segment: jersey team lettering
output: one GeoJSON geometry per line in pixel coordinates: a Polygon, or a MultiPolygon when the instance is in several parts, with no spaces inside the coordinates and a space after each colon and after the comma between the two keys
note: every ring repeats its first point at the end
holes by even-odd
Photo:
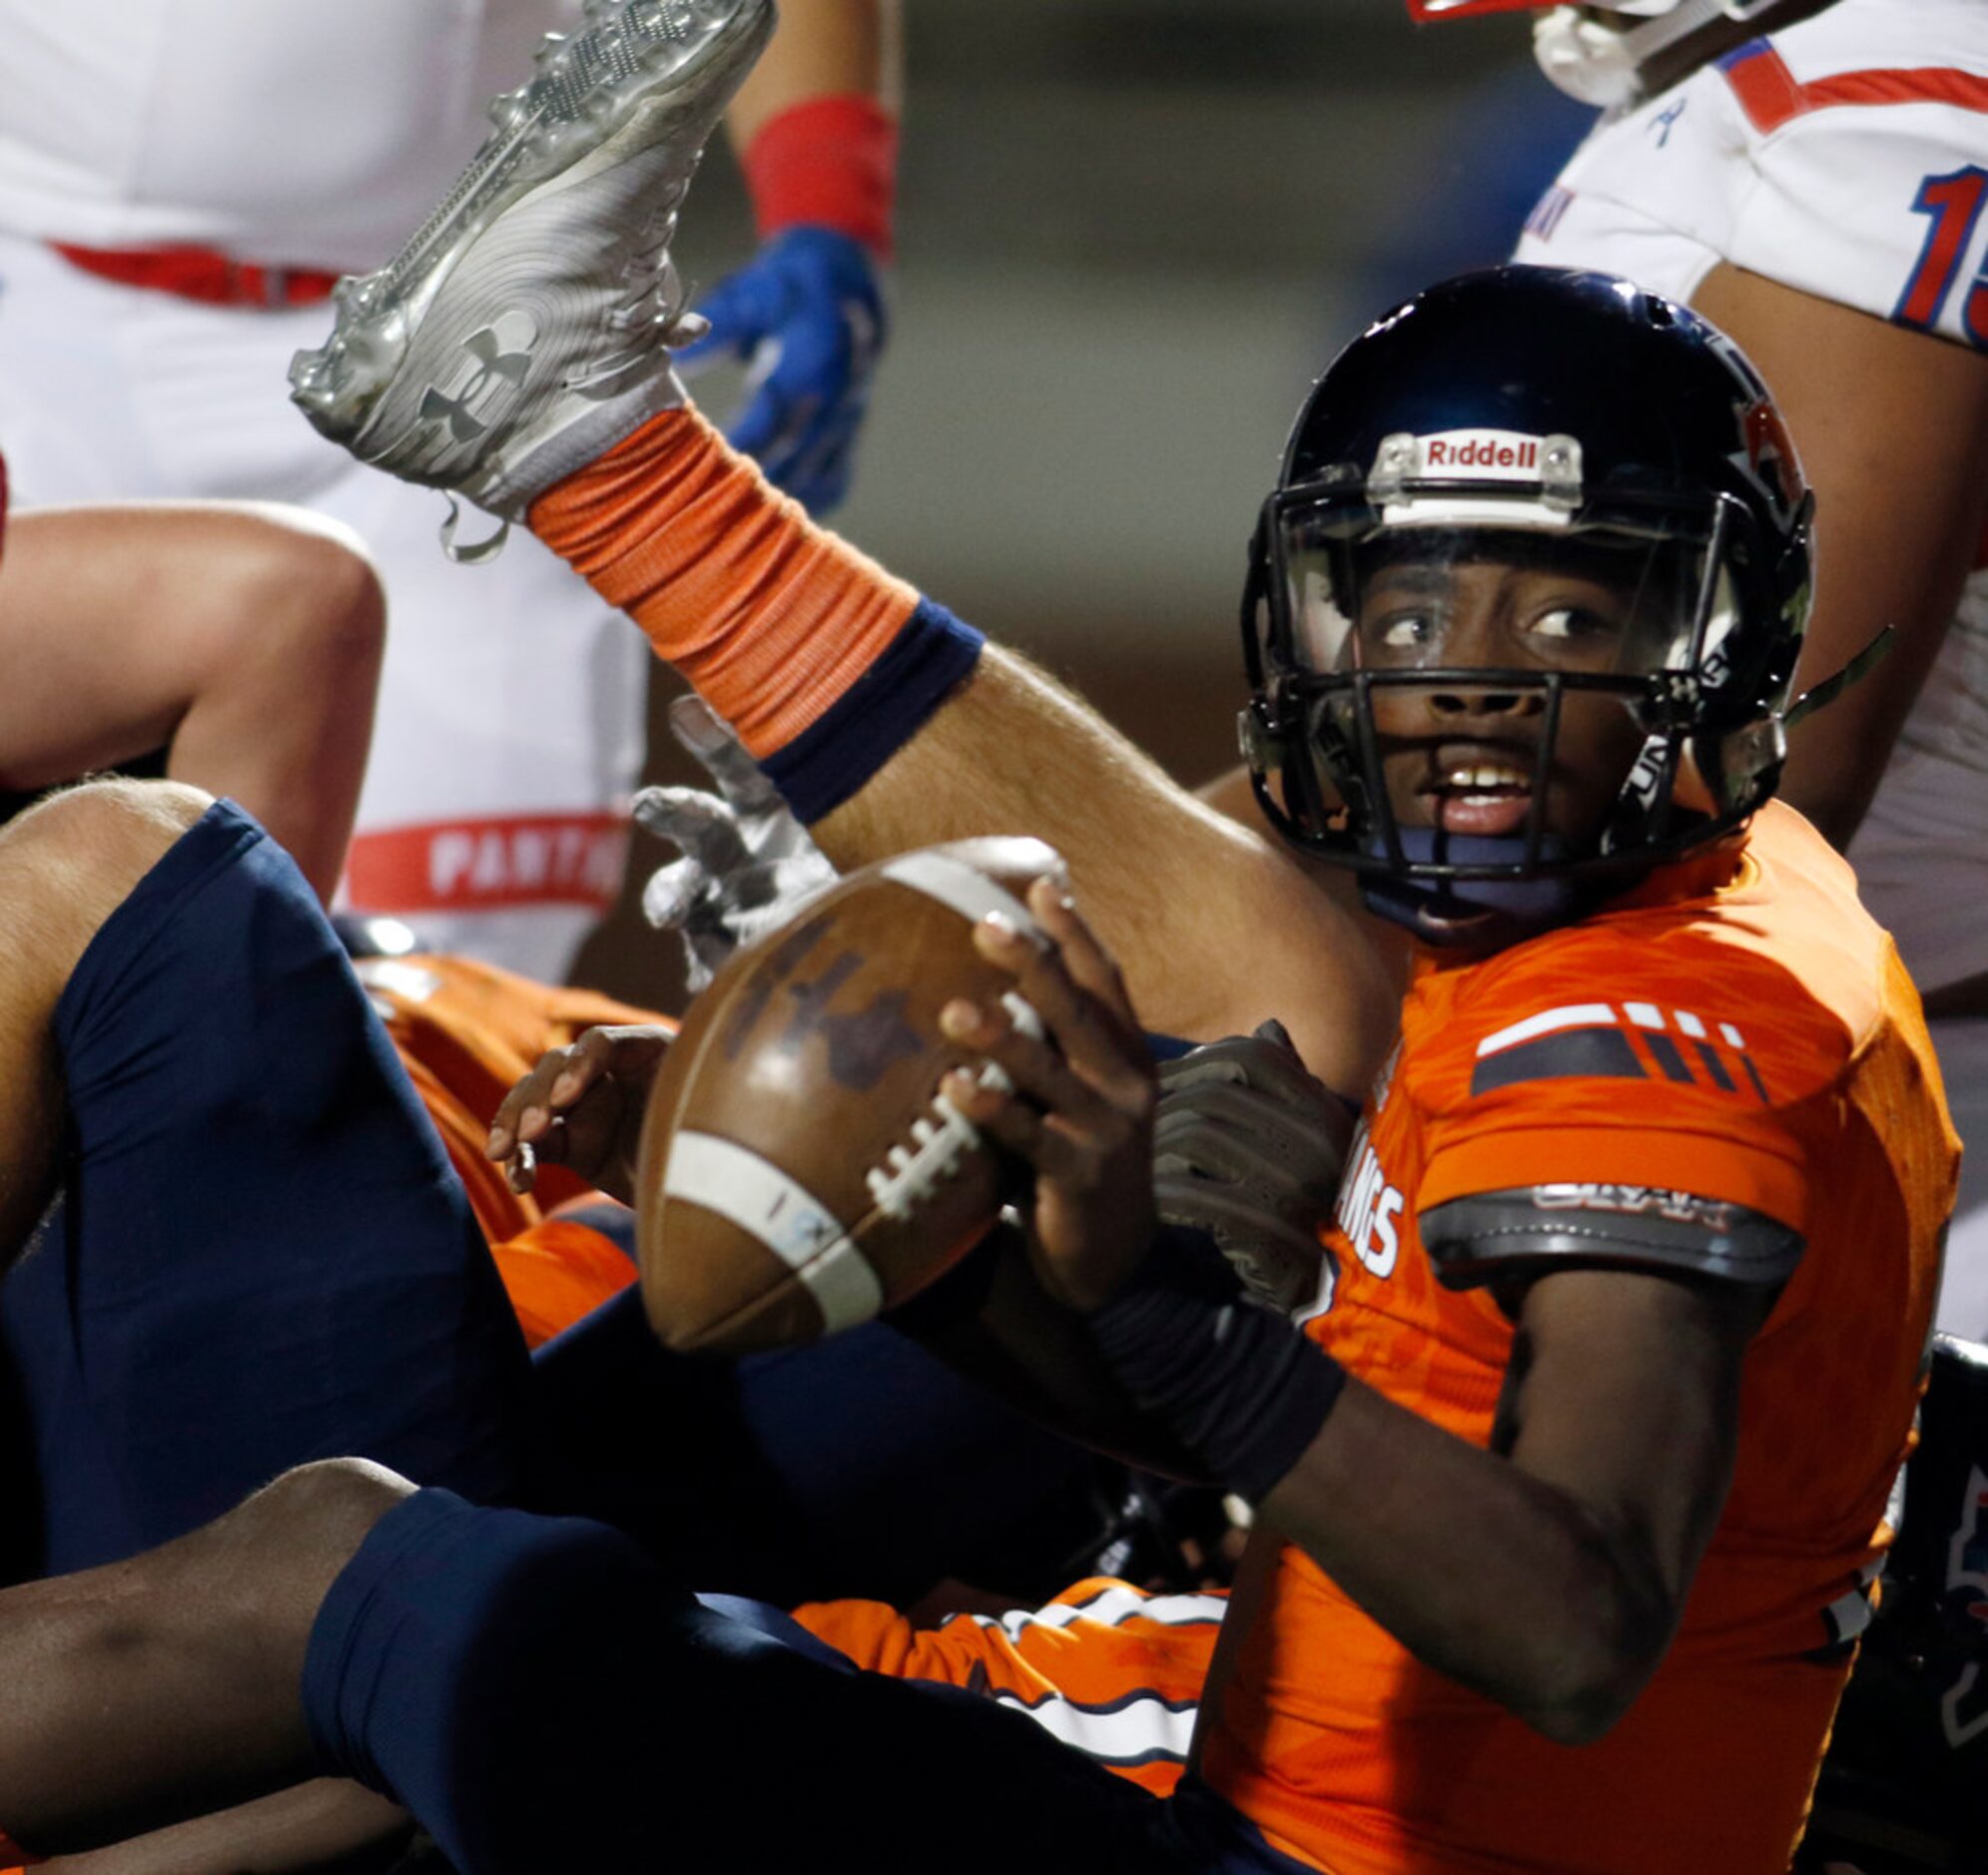
{"type": "MultiPolygon", "coordinates": [[[[1342,1186],[1335,1220],[1364,1267],[1377,1278],[1385,1281],[1394,1273],[1401,1244],[1396,1222],[1405,1208],[1405,1194],[1390,1182],[1374,1148],[1363,1133],[1358,1141],[1353,1174],[1342,1186]]],[[[1321,1293],[1329,1305],[1330,1284],[1321,1293]]]]}

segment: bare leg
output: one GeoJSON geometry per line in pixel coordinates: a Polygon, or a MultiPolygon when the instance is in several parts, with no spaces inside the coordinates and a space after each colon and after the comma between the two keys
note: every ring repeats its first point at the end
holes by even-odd
{"type": "Polygon", "coordinates": [[[1194,1039],[1245,1032],[1269,1015],[1282,1018],[1310,1069],[1341,1093],[1361,1092],[1387,1050],[1397,1022],[1398,984],[1365,917],[1320,889],[1293,852],[1189,796],[1094,712],[1016,656],[991,645],[974,674],[858,793],[810,828],[830,858],[845,869],[931,842],[994,832],[1037,831],[1061,850],[1088,915],[1119,956],[1139,1014],[1149,1025],[1194,1039]]]}
{"type": "Polygon", "coordinates": [[[93,937],[143,877],[210,805],[199,790],[168,783],[99,782],[42,802],[0,831],[0,956],[8,960],[0,976],[0,1273],[4,1271],[52,1196],[53,1155],[61,1133],[62,1091],[51,1035],[56,1001],[93,937]]]}
{"type": "Polygon", "coordinates": [[[320,1778],[224,1812],[178,1824],[102,1849],[62,1856],[42,1866],[37,1875],[209,1875],[221,1868],[244,1875],[376,1875],[400,1862],[413,1828],[405,1811],[389,1800],[343,1779],[320,1778]]]}
{"type": "Polygon", "coordinates": [[[83,1850],[258,1796],[313,1775],[313,1749],[298,1692],[313,1624],[328,1589],[374,1524],[413,1488],[378,1467],[342,1459],[298,1469],[211,1526],[130,1562],[0,1591],[0,1781],[9,1832],[42,1853],[83,1850]]]}
{"type": "Polygon", "coordinates": [[[342,867],[369,744],[385,617],[382,590],[369,564],[327,524],[274,507],[164,504],[43,510],[14,517],[0,568],[0,654],[9,676],[0,693],[0,786],[22,791],[53,785],[170,744],[170,775],[241,803],[289,850],[322,898],[329,898],[342,867]]]}

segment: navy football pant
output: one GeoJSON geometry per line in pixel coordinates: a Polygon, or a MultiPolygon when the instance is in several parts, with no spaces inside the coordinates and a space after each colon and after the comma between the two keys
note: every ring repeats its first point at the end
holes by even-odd
{"type": "MultiPolygon", "coordinates": [[[[19,1573],[59,1573],[131,1555],[209,1521],[287,1468],[317,1457],[358,1454],[486,1502],[539,1495],[540,1399],[507,1303],[444,1155],[318,906],[288,860],[239,810],[219,804],[164,857],[88,948],[54,1015],[70,1113],[63,1201],[0,1293],[0,1426],[18,1449],[5,1500],[19,1573]]],[[[809,1867],[848,1849],[873,1868],[1280,1868],[1220,1806],[1156,1805],[1011,1713],[960,1692],[864,1676],[775,1614],[702,1605],[632,1541],[597,1525],[475,1509],[430,1490],[386,1517],[329,1596],[313,1639],[306,1694],[327,1761],[408,1800],[465,1870],[809,1867]],[[1184,1861],[1180,1843],[1196,1828],[1208,1839],[1184,1861]]],[[[864,1361],[857,1343],[829,1344],[814,1378],[798,1354],[739,1382],[722,1416],[693,1417],[623,1311],[574,1336],[568,1360],[618,1337],[616,1358],[578,1363],[546,1391],[582,1442],[605,1425],[681,1450],[702,1449],[717,1420],[788,1467],[787,1501],[832,1532],[845,1501],[882,1544],[913,1530],[939,1554],[950,1498],[998,1507],[1015,1471],[990,1407],[978,1428],[960,1397],[933,1419],[904,1409],[923,1357],[903,1343],[864,1361]],[[963,1467],[929,1441],[941,1424],[994,1456],[963,1467]],[[893,1419],[908,1436],[893,1461],[875,1443],[893,1419]]],[[[701,1544],[695,1490],[680,1514],[701,1544]]]]}
{"type": "Polygon", "coordinates": [[[8,1494],[13,1575],[69,1572],[150,1548],[216,1518],[287,1468],[315,1458],[357,1454],[488,1503],[518,1492],[531,1455],[530,1370],[520,1335],[457,1180],[316,900],[290,860],[246,815],[219,803],[162,858],[94,938],[60,999],[53,1019],[69,1113],[63,1200],[0,1291],[0,1413],[15,1446],[8,1494]]]}
{"type": "Polygon", "coordinates": [[[690,1596],[629,1539],[591,1523],[472,1509],[443,1491],[408,1498],[383,1518],[331,1588],[312,1634],[302,1690],[323,1765],[403,1801],[463,1875],[535,1875],[543,1869],[725,1871],[730,1875],[852,1867],[873,1875],[1058,1875],[1296,1874],[1300,1866],[1271,1850],[1247,1823],[1199,1787],[1162,1804],[1051,1737],[1025,1716],[966,1691],[862,1672],[778,1614],[690,1596]]]}
{"type": "Polygon", "coordinates": [[[89,945],[54,1014],[72,1126],[62,1203],[0,1292],[1,1580],[68,1571],[132,1555],[212,1520],[290,1466],[326,1456],[360,1455],[482,1503],[530,1503],[606,1517],[670,1556],[688,1579],[786,1601],[848,1592],[907,1599],[947,1571],[1019,1588],[1092,1531],[1088,1459],[1008,1414],[889,1328],[734,1365],[668,1357],[648,1334],[632,1291],[542,1351],[534,1379],[502,1290],[444,1153],[317,902],[286,856],[239,810],[221,803],[165,855],[89,945]]]}
{"type": "Polygon", "coordinates": [[[893,1328],[877,1322],[813,1346],[723,1361],[669,1355],[657,1342],[631,1289],[537,1351],[538,1402],[560,1455],[559,1475],[539,1506],[601,1519],[636,1537],[685,1580],[781,1603],[854,1594],[902,1603],[917,1599],[941,1576],[956,1575],[1028,1600],[1064,1586],[1060,1565],[1096,1540],[1101,1518],[1090,1489],[1100,1467],[1088,1454],[1018,1418],[893,1328]]]}

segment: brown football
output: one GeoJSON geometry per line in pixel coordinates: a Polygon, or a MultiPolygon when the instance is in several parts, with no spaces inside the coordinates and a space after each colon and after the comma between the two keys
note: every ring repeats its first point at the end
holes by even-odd
{"type": "Polygon", "coordinates": [[[973,1058],[941,1034],[938,1013],[956,995],[990,1006],[1005,998],[1018,1023],[1040,1030],[1006,974],[980,957],[970,938],[979,918],[999,910],[1024,932],[1035,927],[1021,900],[1033,879],[1064,872],[1054,850],[1030,838],[985,838],[926,849],[853,873],[784,928],[734,954],[689,1009],[650,1095],[640,1153],[639,1255],[647,1316],[670,1349],[739,1353],[803,1343],[856,1325],[913,1296],[958,1261],[998,1217],[1009,1168],[937,1091],[944,1072],[973,1058]]]}

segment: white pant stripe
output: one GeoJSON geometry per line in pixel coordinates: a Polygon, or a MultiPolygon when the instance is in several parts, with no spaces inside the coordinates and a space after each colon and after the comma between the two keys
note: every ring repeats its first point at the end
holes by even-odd
{"type": "Polygon", "coordinates": [[[1138,1616],[1166,1626],[1220,1622],[1227,1606],[1227,1596],[1206,1594],[1146,1595],[1126,1585],[1106,1590],[1083,1604],[1057,1602],[1036,1610],[1014,1610],[998,1618],[974,1616],[981,1626],[999,1626],[1015,1641],[1031,1625],[1059,1629],[1081,1620],[1091,1620],[1105,1626],[1115,1626],[1138,1616]]]}
{"type": "Polygon", "coordinates": [[[1191,1741],[1197,1707],[1174,1708],[1155,1697],[1140,1697],[1109,1711],[1089,1711],[1057,1695],[1031,1706],[1010,1694],[995,1694],[998,1702],[1024,1712],[1058,1740],[1104,1763],[1135,1764],[1162,1758],[1184,1760],[1191,1741]]]}

